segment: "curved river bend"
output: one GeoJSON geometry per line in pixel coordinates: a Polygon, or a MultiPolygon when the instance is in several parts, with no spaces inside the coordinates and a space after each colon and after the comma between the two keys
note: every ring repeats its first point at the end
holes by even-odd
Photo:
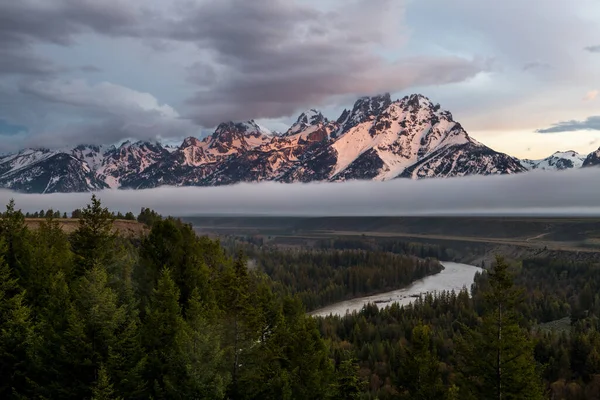
{"type": "Polygon", "coordinates": [[[409,286],[405,288],[370,296],[357,298],[333,304],[323,308],[314,311],[308,314],[315,316],[327,316],[331,314],[342,316],[346,314],[361,310],[363,306],[369,303],[376,303],[379,308],[383,308],[395,303],[406,305],[412,302],[415,296],[433,292],[450,291],[452,290],[459,291],[465,287],[469,289],[474,280],[475,274],[483,269],[471,265],[452,262],[441,262],[445,269],[438,273],[414,282],[409,286]]]}

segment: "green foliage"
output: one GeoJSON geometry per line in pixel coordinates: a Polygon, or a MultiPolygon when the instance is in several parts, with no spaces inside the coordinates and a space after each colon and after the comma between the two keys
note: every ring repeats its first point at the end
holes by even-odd
{"type": "Polygon", "coordinates": [[[79,212],[80,225],[74,234],[64,234],[53,210],[36,212],[45,218],[33,232],[26,228],[23,215],[11,201],[0,221],[0,397],[10,399],[359,399],[440,399],[499,398],[542,398],[541,375],[551,398],[573,400],[600,397],[600,265],[536,259],[509,266],[501,261],[488,273],[477,275],[472,291],[446,292],[423,296],[404,308],[396,304],[381,310],[374,304],[345,317],[311,318],[305,311],[339,299],[399,287],[440,269],[436,260],[415,257],[448,256],[452,251],[435,246],[387,241],[379,243],[335,241],[316,251],[303,250],[283,251],[263,246],[243,246],[244,253],[231,258],[218,241],[196,235],[191,226],[173,218],[164,219],[144,208],[141,219],[152,228],[142,240],[121,238],[112,230],[113,215],[93,196],[91,204],[79,212]],[[558,332],[550,321],[569,320],[558,332]]]}
{"type": "Polygon", "coordinates": [[[153,226],[155,222],[162,220],[162,218],[159,214],[152,210],[148,208],[142,208],[140,213],[137,218],[137,221],[151,227],[153,226]]]}
{"type": "Polygon", "coordinates": [[[187,380],[185,386],[190,398],[220,399],[224,398],[227,387],[230,381],[230,376],[225,361],[225,352],[222,347],[219,328],[219,322],[210,318],[210,312],[203,303],[197,289],[195,289],[190,298],[186,314],[185,336],[183,340],[183,350],[182,354],[185,363],[187,380]]]}
{"type": "MultiPolygon", "coordinates": [[[[18,398],[26,396],[34,386],[32,372],[35,353],[36,338],[29,308],[25,303],[25,297],[12,273],[7,263],[0,256],[0,374],[1,378],[0,385],[0,398],[18,398]]],[[[0,240],[0,249],[6,246],[0,240]]]]}
{"type": "Polygon", "coordinates": [[[203,246],[197,239],[191,226],[183,224],[179,221],[170,218],[168,219],[155,221],[148,236],[143,239],[140,250],[141,263],[138,276],[140,283],[145,291],[153,287],[158,279],[158,273],[163,268],[168,266],[171,270],[171,275],[181,291],[181,304],[185,307],[194,289],[198,288],[203,301],[209,302],[213,300],[212,286],[209,284],[210,274],[209,268],[202,254],[203,246]]]}
{"type": "Polygon", "coordinates": [[[283,287],[282,293],[297,295],[309,311],[340,301],[360,296],[393,290],[440,271],[442,267],[437,260],[430,259],[424,260],[409,256],[383,251],[369,251],[361,249],[350,249],[283,251],[271,248],[259,248],[249,245],[241,246],[236,247],[242,251],[264,272],[283,287]]]}
{"type": "Polygon", "coordinates": [[[359,378],[359,366],[357,360],[353,358],[342,360],[337,371],[338,380],[337,395],[338,398],[349,399],[358,399],[363,391],[363,385],[359,378]]]}
{"type": "Polygon", "coordinates": [[[168,269],[163,269],[156,287],[153,291],[146,319],[143,337],[144,345],[148,355],[148,362],[145,374],[152,396],[157,399],[164,398],[175,398],[182,388],[181,386],[185,379],[186,366],[182,357],[184,349],[185,322],[181,312],[179,301],[180,292],[174,282],[168,269]]]}
{"type": "Polygon", "coordinates": [[[488,274],[489,278],[489,288],[483,294],[484,301],[483,305],[484,309],[481,324],[475,328],[467,329],[464,339],[459,341],[461,349],[461,372],[468,383],[466,385],[474,399],[484,398],[507,399],[542,399],[541,379],[538,375],[534,355],[534,345],[519,323],[519,315],[515,309],[521,298],[520,293],[513,285],[513,280],[503,259],[497,258],[496,263],[488,274]]]}
{"type": "Polygon", "coordinates": [[[429,326],[419,324],[412,329],[411,336],[411,347],[408,348],[404,357],[400,363],[399,378],[399,386],[402,397],[407,399],[426,400],[440,399],[444,397],[445,390],[442,381],[439,362],[437,358],[435,348],[432,349],[431,330],[429,326]]]}
{"type": "Polygon", "coordinates": [[[120,397],[115,397],[114,393],[114,389],[107,371],[103,364],[101,365],[98,371],[98,376],[97,380],[94,384],[92,390],[92,400],[120,400],[120,397]]]}
{"type": "Polygon", "coordinates": [[[108,266],[114,253],[115,243],[117,235],[113,228],[114,217],[108,209],[102,206],[100,200],[93,195],[90,203],[82,210],[78,228],[73,234],[71,240],[73,250],[78,268],[77,272],[80,276],[86,270],[90,269],[93,265],[98,264],[108,266]]]}
{"type": "Polygon", "coordinates": [[[5,246],[1,255],[3,256],[5,261],[15,277],[25,283],[29,277],[28,269],[31,265],[30,259],[31,249],[31,240],[29,232],[26,227],[24,216],[20,210],[16,210],[14,200],[10,200],[0,221],[0,237],[4,240],[5,246]]]}

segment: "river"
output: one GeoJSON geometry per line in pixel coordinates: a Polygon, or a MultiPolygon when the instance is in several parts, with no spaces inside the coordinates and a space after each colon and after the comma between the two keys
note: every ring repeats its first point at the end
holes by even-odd
{"type": "Polygon", "coordinates": [[[471,265],[452,262],[441,262],[445,269],[438,273],[414,282],[409,286],[405,288],[383,293],[349,300],[333,304],[323,308],[311,312],[310,315],[317,316],[327,316],[331,314],[342,316],[348,312],[360,311],[367,303],[376,303],[379,308],[385,307],[394,303],[398,303],[404,305],[411,303],[414,299],[412,296],[435,292],[456,290],[454,291],[460,291],[464,287],[469,288],[473,282],[476,273],[483,269],[471,265]]]}

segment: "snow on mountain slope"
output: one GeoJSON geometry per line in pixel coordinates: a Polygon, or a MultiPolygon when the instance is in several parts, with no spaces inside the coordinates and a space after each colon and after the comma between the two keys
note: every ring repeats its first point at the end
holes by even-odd
{"type": "MultiPolygon", "coordinates": [[[[452,130],[456,124],[449,119],[449,114],[432,105],[430,101],[422,96],[415,95],[392,103],[378,116],[351,129],[336,141],[333,146],[338,154],[338,162],[333,173],[334,177],[347,168],[365,151],[374,150],[371,154],[378,156],[383,164],[379,172],[374,178],[378,180],[385,180],[394,178],[402,173],[404,169],[413,164],[427,154],[441,146],[465,143],[469,141],[468,135],[452,130]]],[[[344,174],[344,178],[348,178],[348,174],[344,174]]]]}
{"type": "Polygon", "coordinates": [[[147,142],[125,143],[117,147],[85,145],[57,150],[31,149],[0,157],[0,186],[28,192],[46,193],[62,191],[90,191],[105,188],[151,188],[165,185],[182,186],[210,186],[249,182],[271,181],[288,182],[339,181],[360,179],[387,180],[398,178],[420,179],[424,178],[519,173],[531,169],[561,169],[600,164],[600,150],[590,155],[584,164],[583,157],[574,152],[557,153],[544,160],[519,160],[489,148],[470,137],[460,124],[454,120],[452,114],[422,95],[415,94],[393,101],[388,93],[377,96],[359,98],[351,109],[344,110],[337,120],[329,120],[314,108],[303,112],[286,132],[281,134],[272,132],[253,121],[221,123],[210,136],[201,139],[189,137],[176,147],[147,142]]]}
{"type": "Polygon", "coordinates": [[[525,170],[516,159],[494,151],[469,137],[460,124],[454,121],[451,114],[421,95],[413,95],[394,101],[387,95],[359,99],[351,111],[346,110],[338,120],[338,135],[327,148],[321,149],[313,158],[299,163],[296,169],[284,176],[284,181],[299,181],[322,180],[341,181],[353,179],[364,179],[387,180],[399,177],[421,178],[441,176],[459,176],[469,174],[497,174],[521,172],[525,170]],[[470,152],[477,157],[473,160],[465,158],[465,154],[470,152]],[[442,162],[441,157],[455,160],[449,164],[442,162]],[[405,173],[409,168],[413,173],[405,173]]]}
{"type": "Polygon", "coordinates": [[[106,146],[84,145],[80,145],[69,151],[69,149],[63,149],[62,152],[69,153],[75,157],[85,162],[91,170],[96,171],[102,164],[107,152],[114,149],[114,146],[106,146]]]}
{"type": "Polygon", "coordinates": [[[49,156],[38,159],[34,162],[20,168],[4,173],[0,177],[0,186],[18,191],[34,193],[79,192],[87,192],[91,190],[97,190],[106,188],[106,184],[102,181],[98,179],[85,162],[69,154],[63,153],[56,153],[48,152],[49,156]]]}
{"type": "Polygon", "coordinates": [[[160,144],[141,141],[133,143],[126,141],[118,148],[113,147],[106,151],[103,159],[95,169],[97,176],[101,179],[111,188],[117,188],[124,185],[151,166],[165,158],[170,154],[168,150],[162,147],[160,144]]]}
{"type": "Polygon", "coordinates": [[[521,164],[528,170],[563,170],[575,168],[581,168],[586,158],[586,156],[573,151],[560,152],[560,151],[544,159],[540,160],[531,160],[527,159],[521,160],[521,164]]]}
{"type": "Polygon", "coordinates": [[[297,120],[289,129],[283,136],[289,136],[297,134],[301,132],[305,132],[308,128],[326,124],[329,122],[322,114],[321,112],[315,109],[310,109],[300,114],[297,120]]]}
{"type": "Polygon", "coordinates": [[[497,152],[475,141],[470,141],[465,143],[449,146],[444,146],[433,152],[427,155],[416,163],[405,169],[399,177],[417,179],[437,177],[451,177],[473,175],[513,174],[525,171],[518,159],[497,152]]]}
{"type": "MultiPolygon", "coordinates": [[[[239,123],[231,122],[220,124],[212,135],[200,140],[193,137],[186,138],[180,147],[158,161],[145,171],[125,183],[124,187],[139,188],[146,188],[165,185],[184,186],[217,184],[205,181],[216,171],[228,163],[262,146],[267,145],[277,137],[270,132],[253,121],[239,123]]],[[[214,178],[212,182],[217,182],[214,178]]]]}
{"type": "Polygon", "coordinates": [[[26,169],[30,166],[43,161],[55,155],[56,152],[45,149],[26,149],[14,154],[5,156],[0,159],[0,176],[9,175],[13,175],[22,170],[26,169]]]}

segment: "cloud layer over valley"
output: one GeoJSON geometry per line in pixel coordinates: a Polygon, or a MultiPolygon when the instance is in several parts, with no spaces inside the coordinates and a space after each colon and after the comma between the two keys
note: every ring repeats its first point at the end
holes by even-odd
{"type": "MultiPolygon", "coordinates": [[[[138,213],[141,207],[149,207],[164,215],[188,216],[197,215],[345,216],[471,215],[532,215],[536,214],[557,215],[600,215],[600,188],[597,184],[598,168],[553,172],[536,171],[526,174],[433,179],[417,181],[402,179],[385,182],[357,181],[341,183],[283,184],[275,183],[245,184],[217,187],[165,187],[140,191],[126,190],[111,190],[96,193],[103,203],[112,210],[138,213]]],[[[12,197],[23,211],[35,212],[42,208],[51,208],[69,212],[86,205],[90,199],[90,193],[66,194],[23,194],[2,190],[0,194],[0,201],[5,205],[12,197]]]]}

